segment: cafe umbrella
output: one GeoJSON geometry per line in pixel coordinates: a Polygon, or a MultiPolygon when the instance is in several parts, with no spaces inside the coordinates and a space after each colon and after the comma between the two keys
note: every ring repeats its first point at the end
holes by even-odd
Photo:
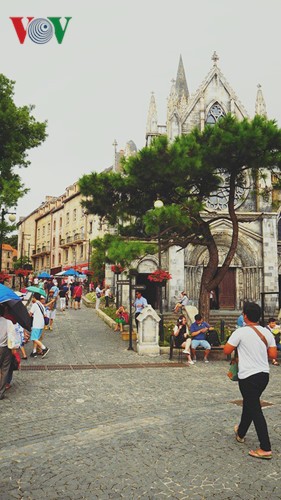
{"type": "Polygon", "coordinates": [[[44,271],[42,272],[39,274],[38,274],[37,278],[42,279],[47,279],[51,278],[51,275],[48,273],[44,271]]]}
{"type": "Polygon", "coordinates": [[[74,276],[78,277],[79,275],[79,274],[75,269],[71,268],[63,272],[62,276],[74,276]]]}
{"type": "Polygon", "coordinates": [[[23,304],[21,298],[12,290],[4,285],[0,284],[0,303],[7,306],[7,310],[10,320],[11,318],[14,322],[18,322],[25,330],[31,331],[31,318],[26,308],[23,304]]]}

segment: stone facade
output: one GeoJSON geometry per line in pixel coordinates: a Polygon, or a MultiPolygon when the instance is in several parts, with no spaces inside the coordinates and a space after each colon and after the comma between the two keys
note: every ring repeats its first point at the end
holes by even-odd
{"type": "MultiPolygon", "coordinates": [[[[252,196],[252,178],[247,175],[244,188],[238,193],[236,206],[241,221],[239,243],[229,271],[222,283],[215,292],[216,296],[216,307],[223,309],[241,309],[244,300],[253,300],[261,303],[261,293],[265,292],[266,311],[271,314],[275,313],[279,290],[278,281],[277,227],[278,215],[272,208],[272,199],[265,201],[261,198],[252,196]],[[269,296],[268,292],[276,292],[269,296]]],[[[218,66],[218,55],[214,53],[212,59],[213,65],[207,76],[193,96],[189,94],[182,58],[180,58],[176,80],[172,80],[172,85],[167,105],[167,122],[165,127],[156,126],[157,116],[156,96],[152,95],[149,108],[146,132],[146,144],[150,144],[155,136],[165,132],[171,141],[178,135],[190,132],[196,126],[202,131],[207,123],[212,125],[222,116],[230,112],[240,120],[249,116],[218,66]]],[[[168,267],[173,279],[169,282],[168,305],[169,309],[174,304],[175,298],[182,290],[186,290],[193,304],[197,307],[202,272],[207,260],[207,251],[205,247],[189,245],[184,251],[178,252],[176,248],[168,249],[168,267]]],[[[219,246],[220,265],[229,248],[231,236],[231,224],[226,218],[212,224],[212,231],[219,246]]],[[[210,210],[222,212],[226,211],[226,199],[213,195],[208,202],[210,210]]],[[[255,108],[256,114],[266,116],[266,107],[260,84],[258,86],[255,108]]],[[[268,175],[263,181],[271,188],[271,179],[268,175]]]]}

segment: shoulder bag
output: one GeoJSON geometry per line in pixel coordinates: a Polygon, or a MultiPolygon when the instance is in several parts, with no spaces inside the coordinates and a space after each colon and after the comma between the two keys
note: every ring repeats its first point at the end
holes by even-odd
{"type": "Polygon", "coordinates": [[[227,375],[231,381],[237,382],[238,380],[238,356],[237,347],[235,350],[235,355],[233,359],[231,360],[228,372],[227,371],[227,375]]]}

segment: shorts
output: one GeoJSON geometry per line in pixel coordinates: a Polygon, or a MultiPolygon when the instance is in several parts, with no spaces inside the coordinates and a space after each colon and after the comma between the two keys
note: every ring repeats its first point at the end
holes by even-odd
{"type": "Polygon", "coordinates": [[[116,321],[116,323],[121,324],[125,324],[126,323],[124,319],[122,318],[118,318],[114,321],[116,321]]]}
{"type": "Polygon", "coordinates": [[[35,340],[39,340],[42,334],[43,328],[42,329],[38,328],[32,328],[31,333],[30,340],[34,341],[35,340]]]}
{"type": "Polygon", "coordinates": [[[46,311],[46,315],[49,319],[53,319],[54,321],[56,314],[56,309],[52,309],[54,310],[48,310],[46,311]]]}
{"type": "Polygon", "coordinates": [[[191,346],[194,350],[195,349],[200,346],[206,349],[210,350],[211,348],[210,344],[205,340],[192,340],[191,346]]]}
{"type": "Polygon", "coordinates": [[[76,302],[80,303],[81,301],[81,296],[79,297],[75,297],[74,301],[75,299],[75,303],[76,302]]]}

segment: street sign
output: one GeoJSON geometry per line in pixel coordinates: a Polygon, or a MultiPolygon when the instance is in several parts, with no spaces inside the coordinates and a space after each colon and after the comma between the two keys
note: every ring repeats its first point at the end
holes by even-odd
{"type": "Polygon", "coordinates": [[[133,284],[132,289],[137,289],[142,290],[146,289],[146,285],[134,285],[133,284]]]}
{"type": "Polygon", "coordinates": [[[129,280],[117,280],[116,282],[117,286],[118,284],[122,285],[125,284],[129,284],[130,283],[129,280]]]}

